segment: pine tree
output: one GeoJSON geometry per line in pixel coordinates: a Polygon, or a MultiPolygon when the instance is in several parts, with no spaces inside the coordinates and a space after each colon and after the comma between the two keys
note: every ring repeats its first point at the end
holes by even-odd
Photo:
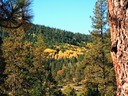
{"type": "Polygon", "coordinates": [[[5,73],[4,75],[5,65],[6,67],[5,59],[3,58],[2,45],[3,41],[1,37],[0,38],[0,95],[3,95],[5,90],[4,89],[3,87],[4,81],[6,77],[5,73]]]}
{"type": "Polygon", "coordinates": [[[32,95],[35,96],[45,95],[46,91],[46,86],[45,88],[46,84],[45,86],[46,82],[46,71],[45,66],[46,58],[46,54],[44,54],[44,51],[46,47],[45,48],[45,43],[44,43],[42,34],[38,34],[37,37],[37,39],[35,43],[34,41],[33,48],[33,59],[32,57],[33,64],[32,62],[33,66],[32,68],[31,66],[31,72],[33,75],[34,78],[35,76],[35,81],[36,81],[32,89],[33,91],[32,95]]]}
{"type": "MultiPolygon", "coordinates": [[[[21,28],[11,30],[9,31],[10,33],[8,37],[4,38],[4,41],[2,49],[3,53],[3,57],[5,58],[6,66],[4,72],[7,76],[6,81],[5,79],[4,87],[6,94],[18,95],[19,96],[23,95],[28,96],[26,95],[35,96],[39,96],[46,93],[46,82],[48,85],[47,78],[49,75],[47,76],[48,71],[46,70],[44,66],[45,58],[44,51],[45,47],[42,36],[40,35],[37,36],[37,41],[34,45],[30,42],[25,40],[25,35],[24,31],[22,27],[19,27],[21,28]]],[[[50,78],[50,76],[48,80],[52,79],[50,78]]],[[[51,86],[50,84],[49,86],[51,86]]]]}
{"type": "Polygon", "coordinates": [[[3,55],[4,59],[5,57],[6,66],[4,72],[5,75],[6,73],[7,77],[8,78],[6,78],[4,86],[5,86],[6,93],[9,94],[9,93],[14,95],[18,94],[16,93],[21,90],[22,86],[21,83],[22,85],[23,80],[21,76],[22,75],[21,73],[25,71],[23,70],[26,70],[26,66],[27,67],[25,63],[24,56],[26,56],[26,53],[24,51],[27,46],[27,44],[23,44],[21,40],[22,40],[24,32],[20,27],[19,29],[11,30],[10,28],[10,33],[8,38],[7,36],[4,40],[3,47],[2,46],[3,55]]]}
{"type": "Polygon", "coordinates": [[[30,2],[32,1],[28,0],[0,0],[0,26],[7,28],[17,28],[21,26],[21,25],[25,27],[24,28],[26,27],[26,23],[29,23],[31,18],[33,17],[30,15],[30,8],[29,8],[30,6],[28,5],[32,4],[30,2]]]}
{"type": "Polygon", "coordinates": [[[128,51],[128,45],[127,47],[128,41],[127,43],[128,39],[128,9],[128,0],[108,0],[109,19],[109,23],[111,32],[111,42],[112,40],[111,52],[114,66],[116,74],[117,90],[117,96],[128,96],[128,72],[127,68],[128,64],[128,55],[127,57],[128,51]]]}
{"type": "Polygon", "coordinates": [[[94,17],[92,17],[92,26],[93,30],[91,31],[91,35],[93,40],[94,41],[85,47],[88,47],[88,50],[86,54],[86,61],[85,61],[87,65],[85,70],[87,81],[87,87],[94,88],[90,90],[96,91],[94,93],[98,95],[104,95],[102,96],[108,95],[109,91],[108,93],[109,88],[113,88],[111,95],[114,94],[114,86],[108,82],[113,82],[114,84],[114,79],[112,75],[111,77],[109,71],[113,73],[114,71],[112,70],[113,68],[111,61],[111,59],[109,59],[110,54],[109,51],[110,41],[106,40],[109,38],[105,37],[105,34],[109,34],[107,30],[106,31],[107,27],[106,28],[107,24],[107,2],[104,0],[98,0],[95,5],[94,13],[94,17]],[[108,78],[111,78],[109,81],[108,78]],[[109,45],[107,44],[108,42],[109,44],[109,45]]]}

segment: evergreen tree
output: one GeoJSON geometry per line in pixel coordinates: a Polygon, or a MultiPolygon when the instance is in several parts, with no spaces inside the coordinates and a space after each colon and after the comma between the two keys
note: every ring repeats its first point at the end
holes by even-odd
{"type": "Polygon", "coordinates": [[[5,59],[6,65],[6,69],[5,67],[4,74],[8,75],[5,81],[4,86],[6,94],[10,94],[20,96],[22,95],[27,96],[38,96],[45,95],[50,92],[51,95],[56,93],[56,94],[58,93],[57,84],[55,80],[53,78],[50,70],[50,66],[44,65],[47,63],[45,63],[47,59],[46,60],[46,56],[44,53],[45,47],[45,43],[44,45],[42,34],[39,34],[37,37],[37,41],[33,43],[30,42],[25,40],[25,35],[24,31],[22,27],[19,28],[14,30],[10,30],[10,32],[9,37],[4,38],[3,48],[2,49],[4,54],[3,55],[5,59]]]}
{"type": "Polygon", "coordinates": [[[30,0],[0,0],[0,26],[7,28],[17,28],[21,26],[21,25],[24,26],[25,29],[26,25],[25,27],[26,23],[30,22],[30,20],[32,16],[30,15],[30,11],[29,7],[31,7],[28,5],[32,4],[30,2],[30,0]]]}
{"type": "MultiPolygon", "coordinates": [[[[10,31],[11,29],[21,27],[19,26],[24,26],[25,31],[26,29],[26,28],[30,27],[28,26],[31,18],[32,18],[32,15],[28,14],[30,13],[29,4],[30,6],[30,1],[28,0],[0,0],[0,25],[2,29],[5,28],[12,28],[9,30],[10,29],[6,29],[7,32],[7,30],[11,32],[13,31],[10,31]],[[27,25],[28,27],[26,27],[27,25]]],[[[2,87],[1,84],[3,85],[4,80],[6,75],[6,71],[3,75],[3,71],[5,70],[5,66],[6,66],[4,62],[4,58],[2,56],[3,54],[1,50],[1,43],[3,42],[0,42],[0,73],[1,77],[0,81],[0,93],[4,93],[5,92],[4,88],[1,88],[2,87]]],[[[3,38],[3,37],[5,33],[3,31],[2,33],[2,40],[3,38]]],[[[7,39],[6,37],[5,41],[7,39]]],[[[12,39],[8,38],[9,39],[11,40],[12,39]]],[[[0,41],[2,41],[1,39],[0,41]]]]}
{"type": "Polygon", "coordinates": [[[52,75],[51,72],[50,64],[48,63],[47,62],[47,54],[44,53],[45,47],[46,49],[45,44],[43,40],[43,37],[41,33],[38,33],[37,36],[37,40],[34,44],[33,52],[34,56],[33,61],[34,68],[33,66],[32,70],[34,74],[34,77],[36,77],[36,80],[40,82],[38,82],[34,83],[40,85],[40,87],[38,86],[33,86],[33,90],[34,88],[35,90],[32,91],[34,92],[33,96],[47,95],[47,94],[51,95],[55,94],[58,90],[57,89],[57,84],[52,75]],[[40,89],[39,88],[37,92],[36,88],[38,88],[39,87],[40,89]]]}
{"type": "Polygon", "coordinates": [[[93,42],[88,45],[87,44],[88,50],[86,54],[86,63],[87,65],[85,70],[87,81],[87,86],[89,90],[93,90],[89,88],[93,88],[96,93],[94,94],[100,95],[100,94],[104,96],[109,94],[108,89],[110,92],[109,88],[113,88],[111,95],[113,94],[114,95],[115,88],[114,88],[115,86],[108,82],[113,82],[114,85],[115,83],[114,84],[115,79],[113,78],[114,76],[112,62],[110,58],[109,59],[110,54],[109,50],[110,44],[110,39],[109,41],[105,34],[109,34],[107,30],[106,31],[107,27],[106,28],[107,24],[107,4],[106,0],[98,0],[95,5],[94,13],[94,17],[92,17],[92,25],[93,31],[92,29],[91,34],[93,41],[93,42]],[[111,72],[113,75],[112,77],[110,74],[111,72]],[[109,77],[109,81],[108,79],[109,77]]]}
{"type": "Polygon", "coordinates": [[[109,19],[109,23],[111,32],[111,42],[112,40],[111,53],[112,57],[115,70],[116,74],[117,90],[117,96],[128,96],[128,72],[127,68],[128,64],[128,56],[127,58],[128,50],[128,45],[127,47],[128,41],[127,43],[128,39],[128,9],[128,0],[108,0],[109,19]]]}
{"type": "Polygon", "coordinates": [[[3,58],[2,45],[3,42],[1,36],[0,39],[0,95],[3,95],[5,90],[4,89],[3,87],[4,81],[6,77],[5,73],[4,75],[5,65],[6,67],[5,59],[3,58]]]}
{"type": "Polygon", "coordinates": [[[10,36],[5,38],[4,40],[3,47],[2,49],[4,54],[3,55],[4,59],[5,57],[6,67],[4,71],[4,74],[8,75],[7,76],[6,81],[5,79],[5,84],[4,84],[6,92],[7,94],[11,93],[10,94],[16,95],[19,90],[20,92],[21,87],[22,89],[21,85],[23,81],[23,79],[21,77],[21,73],[25,71],[23,70],[26,70],[26,66],[25,62],[24,58],[25,60],[24,56],[26,56],[26,53],[23,51],[26,49],[23,49],[27,47],[24,47],[28,45],[27,44],[23,44],[21,41],[23,37],[23,31],[20,27],[20,29],[11,30],[10,28],[10,36]],[[17,93],[16,91],[17,89],[17,93]]]}

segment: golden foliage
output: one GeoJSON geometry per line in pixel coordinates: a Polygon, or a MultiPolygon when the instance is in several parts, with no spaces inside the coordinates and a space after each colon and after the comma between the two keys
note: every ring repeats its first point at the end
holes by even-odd
{"type": "Polygon", "coordinates": [[[62,75],[63,74],[63,70],[61,70],[57,71],[58,76],[59,75],[62,75]]]}
{"type": "Polygon", "coordinates": [[[76,59],[79,55],[83,55],[86,50],[84,47],[81,47],[69,44],[63,44],[65,45],[54,46],[54,48],[52,49],[48,48],[44,50],[44,52],[49,54],[48,57],[48,58],[51,57],[49,58],[60,59],[69,58],[76,57],[76,59]]]}

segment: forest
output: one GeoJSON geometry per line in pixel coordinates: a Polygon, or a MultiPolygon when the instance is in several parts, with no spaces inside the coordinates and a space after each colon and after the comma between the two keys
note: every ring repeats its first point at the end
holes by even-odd
{"type": "Polygon", "coordinates": [[[122,37],[119,35],[126,35],[124,30],[120,31],[115,29],[124,28],[121,24],[123,24],[123,18],[121,22],[117,15],[117,18],[110,17],[113,12],[108,13],[108,9],[112,8],[110,5],[112,2],[108,0],[97,0],[94,7],[93,14],[90,19],[92,20],[92,29],[89,34],[76,33],[64,30],[58,28],[54,28],[43,25],[39,25],[31,23],[32,16],[29,12],[29,6],[31,5],[31,1],[27,0],[0,0],[0,96],[115,96],[117,93],[117,96],[127,96],[127,72],[120,69],[119,68],[124,68],[124,70],[127,70],[126,66],[127,62],[120,56],[128,56],[126,55],[121,55],[120,50],[125,50],[123,54],[127,53],[127,48],[123,47],[122,43],[127,44],[122,40],[127,38],[126,36],[122,37]],[[115,36],[120,36],[120,38],[116,38],[112,33],[114,29],[116,33],[117,32],[123,32],[115,36]],[[117,72],[118,68],[121,71],[117,72]],[[108,21],[113,20],[112,23],[108,21]],[[116,24],[118,20],[119,25],[116,24]],[[113,24],[116,26],[113,28],[113,24]],[[116,39],[118,41],[112,41],[116,39]],[[118,66],[115,65],[118,64],[118,66]]]}

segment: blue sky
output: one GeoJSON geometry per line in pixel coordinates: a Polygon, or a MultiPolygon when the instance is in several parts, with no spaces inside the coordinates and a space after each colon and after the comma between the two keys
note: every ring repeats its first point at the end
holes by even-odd
{"type": "Polygon", "coordinates": [[[93,14],[93,10],[96,0],[33,0],[32,7],[34,17],[33,19],[33,23],[47,26],[61,29],[73,32],[77,32],[85,34],[89,34],[88,30],[91,30],[91,21],[90,16],[94,15],[93,14]]]}

